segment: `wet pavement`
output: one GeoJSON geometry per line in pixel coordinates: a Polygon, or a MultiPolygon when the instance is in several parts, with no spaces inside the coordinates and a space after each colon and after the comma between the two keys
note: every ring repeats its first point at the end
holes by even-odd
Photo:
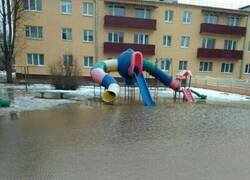
{"type": "Polygon", "coordinates": [[[175,102],[168,100],[158,102],[156,107],[152,108],[145,107],[139,102],[128,103],[120,102],[113,105],[108,105],[91,100],[87,100],[74,105],[67,105],[49,110],[28,112],[24,112],[16,115],[0,117],[0,179],[72,179],[101,180],[166,180],[233,180],[237,179],[244,180],[250,179],[250,105],[244,105],[205,103],[196,103],[190,104],[175,102]]]}

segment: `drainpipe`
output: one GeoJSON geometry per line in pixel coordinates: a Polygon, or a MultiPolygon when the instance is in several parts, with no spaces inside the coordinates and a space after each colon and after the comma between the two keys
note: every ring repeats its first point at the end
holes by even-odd
{"type": "Polygon", "coordinates": [[[245,53],[248,43],[246,42],[247,36],[248,30],[249,32],[248,27],[249,20],[250,12],[247,17],[246,24],[245,28],[246,26],[246,33],[243,43],[243,58],[241,62],[240,73],[240,77],[238,78],[242,79],[243,78],[244,66],[245,53]]]}
{"type": "Polygon", "coordinates": [[[95,45],[94,49],[95,48],[94,52],[95,54],[95,58],[94,62],[95,64],[98,58],[99,58],[98,55],[98,31],[99,33],[98,28],[98,22],[99,18],[98,20],[99,14],[98,10],[99,6],[98,8],[99,4],[98,6],[98,0],[92,0],[94,1],[95,15],[95,39],[94,37],[95,41],[95,43],[94,47],[95,45]]]}

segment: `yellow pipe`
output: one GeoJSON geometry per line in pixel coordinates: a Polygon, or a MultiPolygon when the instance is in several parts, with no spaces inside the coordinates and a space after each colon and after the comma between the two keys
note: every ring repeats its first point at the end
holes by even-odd
{"type": "Polygon", "coordinates": [[[118,84],[112,83],[114,84],[110,84],[107,90],[104,91],[102,95],[102,98],[104,102],[108,102],[108,103],[113,101],[118,97],[120,90],[120,86],[118,84]]]}

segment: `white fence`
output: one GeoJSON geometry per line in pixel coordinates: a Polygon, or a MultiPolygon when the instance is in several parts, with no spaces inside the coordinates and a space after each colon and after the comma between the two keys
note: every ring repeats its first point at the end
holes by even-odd
{"type": "Polygon", "coordinates": [[[221,90],[229,92],[233,92],[250,95],[250,80],[244,79],[231,79],[221,78],[203,77],[199,77],[197,76],[192,78],[192,86],[202,87],[205,88],[209,88],[214,89],[221,90]]]}

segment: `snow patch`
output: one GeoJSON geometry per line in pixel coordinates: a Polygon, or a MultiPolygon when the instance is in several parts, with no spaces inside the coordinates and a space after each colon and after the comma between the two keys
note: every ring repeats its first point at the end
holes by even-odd
{"type": "MultiPolygon", "coordinates": [[[[94,91],[96,96],[99,96],[100,92],[104,91],[104,87],[98,87],[94,88],[94,86],[82,86],[75,90],[66,90],[68,91],[60,90],[55,90],[52,85],[44,84],[35,84],[28,87],[29,92],[24,95],[22,94],[15,94],[14,101],[11,102],[11,108],[1,108],[0,114],[2,113],[30,111],[47,109],[59,106],[64,104],[75,103],[81,100],[94,97],[94,91]],[[71,99],[43,99],[35,97],[35,92],[38,92],[42,90],[52,92],[64,92],[66,97],[67,95],[71,99]]],[[[200,94],[207,95],[207,101],[230,102],[245,102],[250,103],[250,97],[248,96],[218,91],[200,88],[190,88],[200,94]]],[[[160,97],[166,97],[173,98],[174,93],[172,89],[166,88],[158,88],[158,92],[154,87],[150,89],[152,96],[158,95],[160,97]]],[[[24,93],[25,87],[24,85],[0,84],[0,89],[9,89],[20,90],[24,93]]],[[[121,86],[120,96],[125,96],[125,88],[121,86]]],[[[136,96],[139,96],[139,88],[135,87],[135,92],[136,96]]],[[[194,98],[197,96],[193,94],[194,98]]],[[[129,89],[132,90],[132,88],[129,89]]]]}
{"type": "Polygon", "coordinates": [[[60,105],[72,103],[74,103],[77,101],[66,99],[46,99],[36,98],[32,96],[18,96],[11,102],[11,106],[8,108],[2,108],[0,114],[0,115],[3,114],[11,112],[21,112],[26,111],[41,110],[50,109],[48,108],[56,107],[60,105]]]}

